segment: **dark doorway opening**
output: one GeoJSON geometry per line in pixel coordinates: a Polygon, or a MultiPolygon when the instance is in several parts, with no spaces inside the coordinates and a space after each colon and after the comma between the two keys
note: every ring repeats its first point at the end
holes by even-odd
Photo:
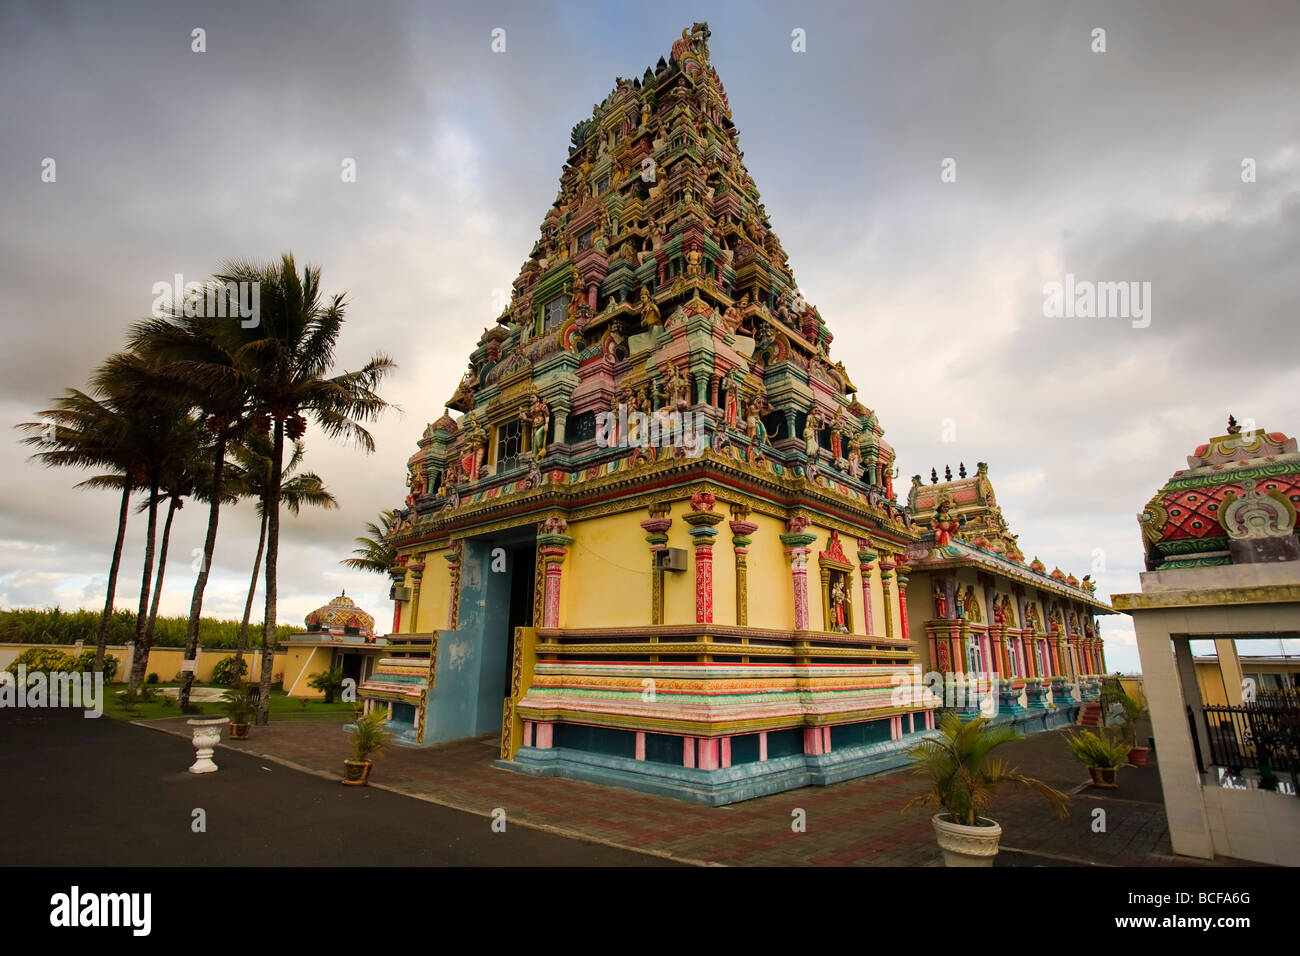
{"type": "Polygon", "coordinates": [[[512,676],[516,627],[533,626],[534,589],[536,566],[536,546],[511,548],[508,553],[508,565],[510,572],[510,596],[508,618],[508,650],[504,672],[502,698],[510,696],[512,676]]]}

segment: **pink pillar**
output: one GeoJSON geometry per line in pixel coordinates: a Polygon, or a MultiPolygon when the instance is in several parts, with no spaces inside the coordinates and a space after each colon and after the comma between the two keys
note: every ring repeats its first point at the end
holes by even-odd
{"type": "MultiPolygon", "coordinates": [[[[696,623],[711,623],[713,619],[712,543],[706,539],[696,541],[695,555],[696,577],[696,623]]],[[[706,529],[715,534],[713,529],[706,529]]]]}
{"type": "Polygon", "coordinates": [[[636,732],[635,749],[635,759],[641,761],[645,761],[645,753],[646,737],[645,732],[636,732]]]}
{"type": "Polygon", "coordinates": [[[760,762],[765,762],[768,758],[768,745],[767,732],[761,732],[759,735],[759,758],[760,762]]]}
{"type": "MultiPolygon", "coordinates": [[[[533,721],[524,721],[523,747],[532,747],[533,733],[533,721]]],[[[370,704],[368,700],[366,704],[370,704]]]]}
{"type": "Polygon", "coordinates": [[[698,769],[705,770],[715,770],[719,768],[719,743],[718,738],[698,738],[698,769]]]}
{"type": "Polygon", "coordinates": [[[731,765],[731,737],[723,737],[720,742],[721,750],[721,768],[729,768],[731,765]]]}
{"type": "Polygon", "coordinates": [[[804,727],[804,751],[805,755],[820,755],[824,752],[823,745],[824,738],[821,732],[822,728],[812,727],[804,727]]]}
{"type": "Polygon", "coordinates": [[[551,749],[553,746],[553,732],[554,726],[553,722],[538,722],[536,726],[536,747],[539,749],[551,749]]]}
{"type": "Polygon", "coordinates": [[[695,742],[695,738],[691,737],[683,737],[683,766],[687,768],[695,768],[696,764],[695,742]]]}
{"type": "Polygon", "coordinates": [[[558,627],[561,589],[562,562],[568,549],[556,547],[543,548],[543,558],[545,562],[545,580],[543,626],[550,628],[558,627]]]}
{"type": "Polygon", "coordinates": [[[823,746],[822,753],[831,753],[831,729],[829,725],[822,728],[823,741],[822,742],[823,746]]]}
{"type": "Polygon", "coordinates": [[[858,539],[858,556],[860,563],[859,567],[863,596],[865,633],[869,635],[874,632],[873,611],[870,578],[872,563],[877,557],[877,553],[871,550],[870,543],[867,539],[858,539]]]}
{"type": "Polygon", "coordinates": [[[816,540],[816,536],[807,532],[807,528],[810,523],[808,517],[796,516],[787,520],[788,532],[780,536],[791,564],[794,610],[794,630],[807,630],[809,626],[809,613],[807,587],[807,563],[808,547],[816,540]]]}

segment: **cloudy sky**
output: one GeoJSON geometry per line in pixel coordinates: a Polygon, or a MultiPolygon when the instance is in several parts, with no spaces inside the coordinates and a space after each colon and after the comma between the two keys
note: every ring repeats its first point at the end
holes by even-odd
{"type": "MultiPolygon", "coordinates": [[[[379,451],[368,459],[309,435],[308,465],[326,477],[342,511],[306,514],[286,526],[281,557],[281,620],[292,623],[343,588],[385,621],[387,581],[339,567],[365,520],[402,499],[405,459],[452,389],[476,340],[495,315],[493,295],[515,277],[555,193],[571,130],[622,76],[640,76],[692,21],[705,19],[749,167],[807,298],[819,306],[836,336],[831,357],[843,360],[897,450],[902,476],[983,460],[1025,553],[1080,575],[1094,568],[1105,595],[1137,589],[1142,551],[1134,514],[1198,444],[1222,431],[1228,412],[1272,430],[1300,431],[1300,361],[1295,330],[1300,284],[1300,6],[1293,1],[1044,3],[476,3],[78,3],[8,1],[0,10],[0,421],[24,422],[121,344],[124,327],[149,312],[154,282],[205,277],[225,258],[271,259],[284,251],[323,267],[326,288],[350,293],[340,361],[346,368],[383,349],[401,365],[386,393],[403,408],[374,429],[379,451]],[[1080,280],[1151,282],[1150,320],[1044,317],[1043,285],[1071,273],[1080,280]],[[493,29],[505,29],[505,52],[491,52],[493,29]],[[356,161],[356,182],[340,178],[345,159],[356,161]],[[205,30],[206,52],[192,51],[194,29],[205,30]],[[41,180],[45,159],[55,160],[55,182],[41,180]]],[[[15,436],[0,445],[0,606],[94,606],[101,601],[116,516],[112,495],[71,489],[79,475],[40,470],[15,436]]],[[[226,513],[205,612],[239,616],[257,537],[251,506],[226,513]]],[[[178,518],[163,611],[186,610],[205,516],[192,504],[178,518]]],[[[1137,669],[1131,624],[1121,616],[1103,625],[1112,664],[1137,669]]],[[[119,588],[119,606],[135,605],[144,521],[135,522],[119,588]]]]}

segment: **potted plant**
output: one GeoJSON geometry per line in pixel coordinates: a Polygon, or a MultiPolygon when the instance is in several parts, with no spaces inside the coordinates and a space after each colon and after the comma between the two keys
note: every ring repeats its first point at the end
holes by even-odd
{"type": "Polygon", "coordinates": [[[247,739],[250,722],[256,709],[247,692],[242,686],[225,691],[221,699],[221,708],[226,714],[230,722],[230,739],[235,740],[247,739]]]}
{"type": "Polygon", "coordinates": [[[1148,760],[1149,748],[1137,745],[1138,724],[1148,716],[1148,710],[1144,694],[1140,687],[1133,696],[1121,690],[1117,699],[1122,708],[1120,732],[1122,738],[1130,745],[1126,758],[1129,765],[1136,766],[1145,766],[1148,760]]]}
{"type": "Polygon", "coordinates": [[[1075,734],[1067,734],[1066,739],[1074,756],[1087,766],[1095,786],[1107,789],[1117,788],[1117,770],[1127,765],[1128,744],[1115,740],[1104,734],[1098,734],[1087,731],[1082,731],[1075,734]]]}
{"type": "Polygon", "coordinates": [[[996,822],[982,815],[1001,784],[1008,783],[1026,786],[1042,795],[1061,819],[1066,816],[1067,796],[1041,781],[1023,775],[1003,761],[989,757],[994,748],[1021,738],[1010,725],[991,725],[988,718],[977,717],[965,723],[952,711],[940,719],[937,736],[928,737],[904,751],[912,761],[913,772],[930,778],[932,789],[908,802],[900,813],[918,805],[935,805],[943,809],[931,818],[947,866],[992,866],[1002,831],[996,822]]]}
{"type": "Polygon", "coordinates": [[[353,758],[345,761],[345,775],[342,782],[347,785],[363,786],[367,784],[372,765],[371,757],[379,755],[395,734],[385,726],[389,718],[386,710],[381,707],[375,707],[371,712],[359,717],[349,730],[353,748],[353,758]]]}

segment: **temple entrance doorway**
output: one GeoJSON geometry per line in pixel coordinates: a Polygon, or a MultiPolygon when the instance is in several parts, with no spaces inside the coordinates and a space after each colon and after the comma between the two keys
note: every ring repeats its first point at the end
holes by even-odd
{"type": "Polygon", "coordinates": [[[506,665],[502,677],[502,700],[510,696],[512,673],[511,663],[514,657],[515,628],[532,626],[534,618],[534,603],[536,568],[536,545],[509,548],[507,559],[510,577],[509,606],[506,641],[507,650],[506,665]]]}

